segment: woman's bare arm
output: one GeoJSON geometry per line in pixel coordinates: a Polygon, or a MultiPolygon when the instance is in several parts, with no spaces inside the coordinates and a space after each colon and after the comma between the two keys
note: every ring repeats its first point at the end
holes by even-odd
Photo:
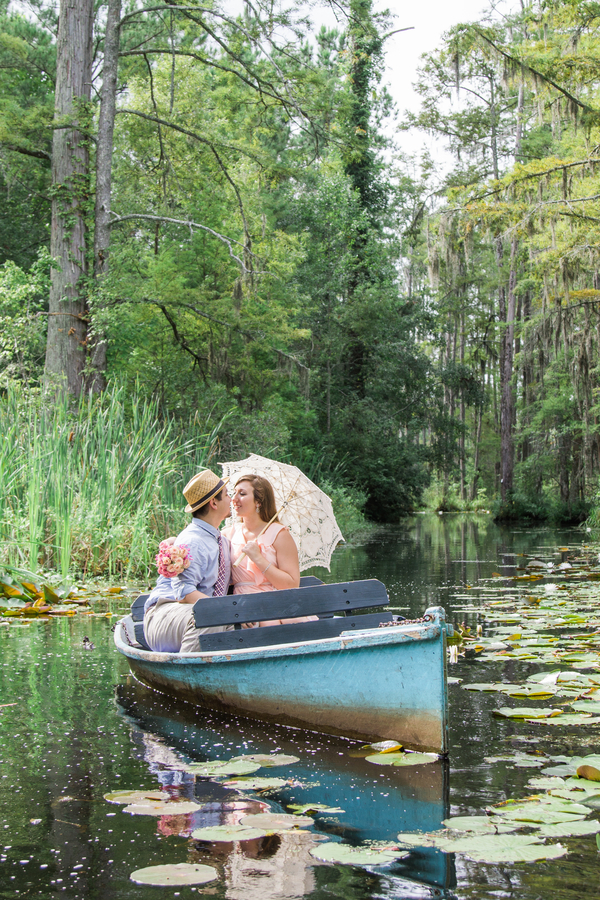
{"type": "Polygon", "coordinates": [[[249,541],[244,548],[245,553],[257,566],[271,583],[278,590],[297,588],[300,582],[300,574],[297,547],[292,537],[286,529],[282,529],[277,536],[273,545],[276,551],[276,563],[270,563],[262,554],[260,546],[256,541],[249,541]]]}

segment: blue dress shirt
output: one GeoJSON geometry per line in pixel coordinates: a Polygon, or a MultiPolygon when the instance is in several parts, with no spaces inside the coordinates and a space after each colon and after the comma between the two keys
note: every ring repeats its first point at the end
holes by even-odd
{"type": "Polygon", "coordinates": [[[225,559],[227,584],[230,579],[230,541],[214,527],[203,520],[194,518],[190,523],[177,537],[175,543],[179,545],[183,544],[190,548],[191,565],[179,575],[169,578],[159,575],[156,585],[145,603],[145,611],[152,607],[160,597],[170,598],[175,601],[183,600],[187,595],[197,590],[209,596],[213,595],[219,569],[219,535],[221,539],[225,559]]]}

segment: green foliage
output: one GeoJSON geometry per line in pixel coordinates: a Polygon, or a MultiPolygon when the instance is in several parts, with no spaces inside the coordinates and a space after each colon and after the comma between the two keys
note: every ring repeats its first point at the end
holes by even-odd
{"type": "Polygon", "coordinates": [[[369,524],[364,514],[364,510],[367,500],[366,494],[357,489],[344,486],[338,486],[326,480],[320,482],[320,487],[331,497],[335,517],[345,539],[347,540],[368,529],[369,524]]]}
{"type": "Polygon", "coordinates": [[[41,251],[37,260],[28,271],[24,271],[13,262],[9,261],[0,266],[0,384],[15,378],[27,383],[36,383],[45,356],[47,299],[49,286],[50,259],[46,251],[41,251]]]}
{"type": "Polygon", "coordinates": [[[118,385],[100,396],[84,396],[75,404],[10,383],[0,401],[0,425],[4,438],[0,451],[0,506],[3,512],[0,528],[0,561],[27,566],[34,572],[40,566],[59,569],[64,578],[70,570],[89,575],[103,574],[153,577],[153,560],[158,542],[168,534],[181,530],[187,519],[183,511],[181,488],[200,467],[209,463],[216,450],[219,424],[195,418],[176,426],[172,419],[161,419],[156,402],[142,402],[118,385]]]}
{"type": "Polygon", "coordinates": [[[545,496],[538,497],[515,494],[507,501],[503,503],[497,499],[492,505],[492,512],[495,521],[508,523],[513,522],[547,522],[553,525],[579,525],[585,521],[590,522],[591,501],[576,500],[571,503],[549,498],[545,496]]]}
{"type": "Polygon", "coordinates": [[[0,220],[0,264],[10,260],[25,268],[33,264],[41,247],[46,246],[49,240],[49,221],[50,207],[47,194],[50,177],[51,122],[54,102],[55,47],[52,35],[42,21],[21,14],[9,8],[7,0],[0,3],[0,194],[2,209],[0,220]]]}

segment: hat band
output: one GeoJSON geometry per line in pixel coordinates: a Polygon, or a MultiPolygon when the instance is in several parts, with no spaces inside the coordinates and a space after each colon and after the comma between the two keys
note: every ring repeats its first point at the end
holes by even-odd
{"type": "Polygon", "coordinates": [[[195,512],[207,503],[217,494],[225,487],[225,483],[221,480],[219,480],[218,484],[206,494],[199,500],[192,504],[189,504],[189,508],[191,512],[195,512]]]}

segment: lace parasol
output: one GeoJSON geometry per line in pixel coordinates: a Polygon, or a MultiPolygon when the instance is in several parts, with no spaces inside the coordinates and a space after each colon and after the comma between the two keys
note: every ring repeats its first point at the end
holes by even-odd
{"type": "Polygon", "coordinates": [[[257,455],[252,454],[244,460],[221,463],[224,478],[229,476],[233,484],[244,474],[260,475],[268,479],[274,490],[279,521],[288,528],[298,547],[300,567],[301,571],[313,566],[325,566],[329,571],[332,552],[343,537],[335,519],[330,498],[296,467],[257,455]]]}

